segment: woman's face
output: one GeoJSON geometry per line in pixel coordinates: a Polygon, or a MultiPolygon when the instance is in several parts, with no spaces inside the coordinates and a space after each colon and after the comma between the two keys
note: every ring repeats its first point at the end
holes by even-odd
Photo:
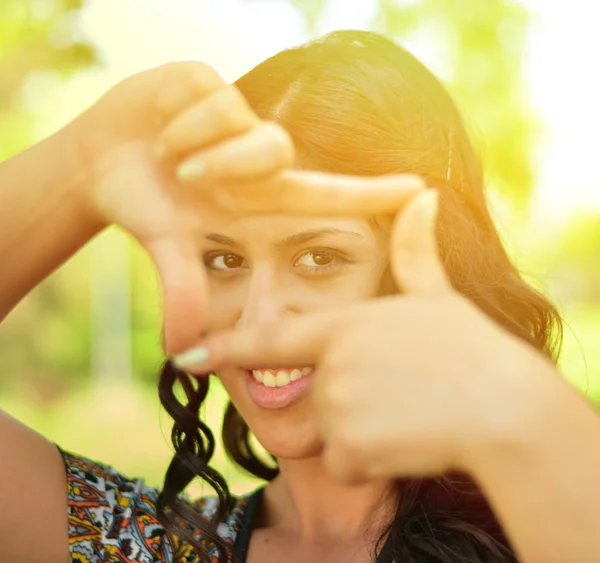
{"type": "MultiPolygon", "coordinates": [[[[386,265],[386,242],[382,233],[365,219],[286,217],[271,215],[236,220],[218,232],[208,234],[201,246],[210,281],[209,330],[256,325],[295,315],[344,307],[349,303],[367,299],[377,294],[380,280],[386,265]]],[[[312,377],[305,366],[288,367],[273,366],[239,366],[222,370],[219,375],[231,399],[261,444],[273,455],[283,458],[301,458],[317,455],[321,448],[315,410],[311,398],[312,377]]]]}

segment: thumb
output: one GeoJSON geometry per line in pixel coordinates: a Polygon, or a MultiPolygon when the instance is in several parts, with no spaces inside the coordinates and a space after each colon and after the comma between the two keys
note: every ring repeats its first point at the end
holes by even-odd
{"type": "Polygon", "coordinates": [[[163,306],[164,314],[163,327],[165,352],[169,355],[185,350],[197,343],[205,328],[205,317],[208,294],[206,275],[198,259],[196,248],[192,240],[184,236],[171,235],[142,241],[142,246],[147,250],[157,269],[161,282],[163,293],[163,306]]]}
{"type": "Polygon", "coordinates": [[[438,208],[438,191],[433,189],[427,189],[413,198],[403,211],[399,212],[395,219],[390,240],[390,258],[392,274],[399,287],[409,294],[418,295],[435,295],[452,290],[451,286],[438,253],[437,242],[435,234],[435,224],[438,208]]]}

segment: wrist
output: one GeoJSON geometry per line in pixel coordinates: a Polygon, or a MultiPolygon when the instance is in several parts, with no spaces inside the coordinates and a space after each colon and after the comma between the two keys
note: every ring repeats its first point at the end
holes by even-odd
{"type": "Polygon", "coordinates": [[[480,427],[486,429],[464,456],[461,469],[467,471],[474,477],[485,478],[487,473],[497,471],[503,463],[512,464],[528,463],[528,458],[552,443],[556,431],[561,422],[559,413],[568,412],[572,407],[571,402],[576,392],[565,382],[556,368],[543,354],[523,344],[520,353],[507,355],[511,360],[504,364],[499,374],[501,391],[496,393],[494,408],[486,408],[485,421],[480,427]]]}
{"type": "Polygon", "coordinates": [[[66,126],[55,135],[56,141],[64,161],[64,186],[69,192],[69,196],[76,211],[87,225],[98,232],[107,227],[108,223],[96,207],[93,195],[93,189],[95,182],[95,166],[89,150],[89,144],[86,140],[85,126],[81,122],[81,116],[66,126]]]}
{"type": "Polygon", "coordinates": [[[548,378],[548,387],[540,391],[541,398],[531,408],[529,417],[522,422],[520,433],[513,433],[487,450],[487,454],[472,466],[471,474],[485,496],[506,533],[520,560],[535,561],[596,561],[600,546],[596,538],[599,522],[597,507],[600,501],[600,489],[597,478],[600,465],[600,418],[590,404],[552,369],[542,370],[538,374],[548,378]]]}

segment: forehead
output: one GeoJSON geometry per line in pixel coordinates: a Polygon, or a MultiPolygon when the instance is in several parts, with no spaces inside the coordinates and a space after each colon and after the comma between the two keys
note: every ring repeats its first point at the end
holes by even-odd
{"type": "Polygon", "coordinates": [[[290,216],[276,215],[262,215],[242,218],[233,220],[229,224],[218,229],[218,233],[241,242],[271,242],[276,243],[293,235],[310,231],[325,233],[321,236],[338,237],[345,237],[358,240],[358,236],[363,240],[376,242],[378,238],[371,221],[361,218],[324,217],[290,216]]]}

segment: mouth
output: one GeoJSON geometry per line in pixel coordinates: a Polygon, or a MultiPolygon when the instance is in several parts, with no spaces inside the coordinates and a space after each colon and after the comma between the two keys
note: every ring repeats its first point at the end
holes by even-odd
{"type": "Polygon", "coordinates": [[[255,369],[247,370],[255,380],[266,387],[275,388],[275,387],[279,388],[288,386],[291,383],[308,376],[313,372],[313,368],[309,367],[302,367],[304,368],[283,369],[279,368],[259,369],[255,369]]]}
{"type": "Polygon", "coordinates": [[[249,395],[256,405],[265,409],[281,409],[289,406],[298,401],[310,390],[312,379],[313,367],[298,367],[288,369],[276,368],[246,369],[249,395]]]}

